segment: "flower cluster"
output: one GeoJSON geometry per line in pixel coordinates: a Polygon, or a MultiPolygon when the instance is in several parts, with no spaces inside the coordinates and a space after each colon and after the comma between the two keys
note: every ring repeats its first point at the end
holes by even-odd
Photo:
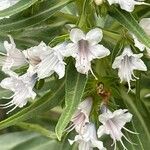
{"type": "MultiPolygon", "coordinates": [[[[15,104],[15,108],[24,106],[27,102],[29,98],[35,99],[35,93],[32,97],[33,88],[35,84],[36,80],[43,79],[50,76],[55,73],[57,73],[60,79],[64,77],[65,73],[65,66],[66,64],[64,60],[66,56],[67,57],[72,56],[76,60],[75,67],[79,73],[88,75],[89,70],[97,80],[92,70],[91,63],[92,60],[97,58],[99,59],[108,56],[110,53],[110,51],[98,42],[102,41],[103,34],[101,29],[97,28],[90,30],[86,35],[81,29],[75,28],[70,31],[70,42],[66,43],[66,42],[59,44],[54,47],[47,46],[43,41],[38,45],[22,51],[16,48],[16,44],[11,36],[9,36],[10,40],[10,44],[8,41],[4,41],[4,46],[6,50],[7,54],[4,54],[4,60],[2,70],[3,71],[10,76],[10,77],[3,80],[0,85],[4,88],[10,90],[14,92],[13,99],[10,103],[4,104],[4,108],[9,107],[15,104]],[[19,67],[26,64],[30,65],[25,75],[19,76],[14,70],[19,67]],[[22,88],[22,92],[19,92],[18,85],[20,86],[20,83],[22,88]],[[16,95],[21,98],[16,100],[16,95]],[[27,86],[29,86],[30,90],[26,89],[27,86]],[[23,79],[26,78],[26,80],[23,79]]],[[[131,90],[130,81],[133,81],[138,78],[134,75],[134,70],[146,71],[147,68],[141,58],[144,54],[134,54],[129,46],[124,48],[123,52],[120,56],[116,57],[112,65],[114,69],[118,68],[118,75],[122,82],[127,82],[129,87],[129,91],[131,90]]],[[[145,24],[145,21],[142,21],[142,25],[145,24]]],[[[134,45],[138,45],[136,44],[137,38],[134,45]]]]}
{"type": "Polygon", "coordinates": [[[111,136],[109,137],[111,137],[113,141],[114,149],[116,150],[116,141],[120,141],[124,149],[127,149],[124,144],[122,140],[122,136],[123,137],[130,143],[133,144],[132,142],[128,140],[126,136],[123,134],[122,129],[123,129],[130,133],[135,134],[137,133],[131,131],[125,127],[124,127],[126,123],[130,122],[132,118],[132,114],[127,111],[129,110],[125,109],[123,110],[121,109],[117,110],[113,112],[112,112],[103,104],[102,103],[101,110],[102,114],[99,115],[99,120],[101,124],[96,133],[96,128],[94,124],[95,123],[90,122],[90,118],[89,120],[91,110],[92,108],[92,99],[93,98],[89,97],[84,100],[84,101],[80,103],[77,110],[71,119],[72,125],[67,129],[69,132],[74,129],[77,133],[77,134],[74,139],[75,140],[70,140],[69,138],[69,142],[71,145],[75,142],[79,143],[78,144],[78,149],[81,150],[87,150],[91,149],[91,150],[95,147],[96,147],[100,150],[105,150],[107,149],[103,146],[103,142],[97,139],[99,138],[106,134],[111,136]],[[69,129],[71,126],[71,130],[69,129]]]}
{"type": "Polygon", "coordinates": [[[110,53],[110,51],[102,45],[98,44],[101,40],[103,36],[101,29],[97,28],[91,30],[86,34],[81,30],[76,28],[71,30],[70,35],[70,41],[72,42],[66,43],[66,42],[59,44],[54,47],[47,46],[43,41],[38,45],[22,51],[16,48],[16,44],[11,36],[9,36],[10,40],[10,44],[8,41],[4,41],[4,46],[6,50],[7,54],[4,54],[4,61],[2,65],[2,70],[11,77],[2,80],[0,84],[2,88],[11,90],[15,94],[10,98],[14,98],[11,102],[6,104],[2,104],[3,108],[12,107],[10,106],[16,105],[11,111],[18,107],[23,107],[27,102],[29,98],[34,99],[36,95],[33,90],[36,80],[43,79],[50,76],[55,73],[57,73],[60,79],[64,77],[65,73],[65,67],[66,63],[64,62],[64,58],[71,56],[75,58],[76,62],[75,66],[78,72],[87,75],[90,70],[96,79],[96,77],[93,72],[91,68],[91,62],[93,59],[107,57],[110,53]],[[13,70],[27,64],[29,65],[27,71],[24,75],[20,76],[13,70]]]}

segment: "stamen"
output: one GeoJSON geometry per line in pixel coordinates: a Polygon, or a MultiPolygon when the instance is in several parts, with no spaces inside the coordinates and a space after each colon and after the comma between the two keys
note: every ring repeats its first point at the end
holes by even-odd
{"type": "Polygon", "coordinates": [[[134,132],[124,127],[122,128],[124,129],[130,133],[135,134],[140,134],[135,132],[134,132]]]}
{"type": "Polygon", "coordinates": [[[7,114],[8,114],[17,108],[18,106],[16,104],[16,106],[6,113],[7,114]]]}
{"type": "Polygon", "coordinates": [[[136,2],[136,5],[145,5],[150,6],[150,4],[143,2],[136,2]]]}
{"type": "Polygon", "coordinates": [[[2,97],[2,99],[11,99],[15,96],[13,95],[9,97],[2,97]]]}
{"type": "Polygon", "coordinates": [[[99,80],[98,79],[91,68],[90,69],[90,70],[95,79],[95,80],[99,80]]]}
{"type": "Polygon", "coordinates": [[[131,144],[136,145],[138,144],[131,142],[123,133],[123,136],[126,140],[127,141],[131,144]]]}
{"type": "Polygon", "coordinates": [[[73,130],[74,128],[74,124],[73,123],[63,131],[68,132],[69,132],[73,130]]]}
{"type": "Polygon", "coordinates": [[[125,146],[121,139],[120,140],[120,141],[124,149],[124,150],[128,150],[125,146]]]}
{"type": "Polygon", "coordinates": [[[5,104],[0,104],[0,107],[6,106],[11,104],[12,102],[11,101],[5,104]]]}
{"type": "Polygon", "coordinates": [[[2,107],[4,109],[8,108],[14,105],[12,102],[10,105],[2,107]]]}

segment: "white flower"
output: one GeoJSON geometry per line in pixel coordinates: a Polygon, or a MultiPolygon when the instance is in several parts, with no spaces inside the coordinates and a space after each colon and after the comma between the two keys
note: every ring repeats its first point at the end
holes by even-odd
{"type": "Polygon", "coordinates": [[[19,67],[25,64],[26,62],[25,56],[24,55],[20,50],[16,48],[16,44],[14,42],[13,38],[10,36],[9,35],[10,41],[12,43],[8,43],[8,41],[4,41],[4,46],[7,52],[6,56],[5,54],[5,59],[3,63],[2,70],[3,71],[8,74],[10,75],[14,74],[12,75],[16,75],[12,70],[11,72],[11,68],[14,67],[19,67]]]}
{"type": "Polygon", "coordinates": [[[121,9],[125,10],[129,12],[132,12],[134,9],[135,5],[140,5],[144,4],[145,5],[149,5],[146,3],[142,2],[139,0],[140,1],[132,0],[107,0],[110,5],[115,4],[119,4],[121,8],[121,9]]]}
{"type": "Polygon", "coordinates": [[[35,84],[36,80],[36,76],[34,75],[32,75],[28,73],[27,73],[23,75],[18,77],[16,76],[11,76],[6,78],[1,81],[0,86],[3,88],[10,90],[14,93],[10,98],[13,98],[10,102],[5,104],[1,104],[0,106],[3,106],[3,108],[8,108],[12,106],[14,106],[13,109],[12,109],[8,112],[6,113],[8,113],[14,110],[15,108],[20,107],[20,108],[24,106],[27,102],[29,98],[35,99],[34,98],[36,97],[36,93],[33,90],[33,88],[35,84]]]}
{"type": "Polygon", "coordinates": [[[144,55],[142,54],[133,54],[133,52],[132,52],[130,47],[125,47],[123,52],[120,56],[116,57],[112,65],[113,70],[114,69],[118,68],[118,75],[120,78],[121,82],[125,81],[126,82],[127,82],[129,87],[129,91],[131,90],[130,81],[135,81],[135,79],[139,79],[134,75],[134,70],[147,71],[147,68],[143,61],[140,58],[144,55]]]}
{"type": "Polygon", "coordinates": [[[36,73],[37,71],[38,66],[37,68],[37,66],[42,60],[43,59],[49,55],[50,51],[49,47],[43,42],[42,42],[37,46],[35,46],[23,51],[23,53],[28,61],[29,63],[28,73],[29,72],[31,72],[36,73]]]}
{"type": "Polygon", "coordinates": [[[96,134],[96,130],[94,125],[93,123],[89,123],[84,126],[84,131],[81,135],[80,133],[77,135],[76,135],[74,140],[69,140],[69,142],[71,145],[75,142],[77,142],[79,144],[78,147],[79,150],[94,150],[92,149],[96,147],[100,150],[105,150],[107,149],[103,147],[103,143],[100,141],[98,141],[96,134]]]}
{"type": "Polygon", "coordinates": [[[69,128],[66,129],[70,131],[67,132],[69,132],[74,129],[77,131],[75,132],[79,132],[81,133],[83,128],[87,122],[88,124],[89,122],[89,116],[92,108],[92,104],[93,102],[91,97],[86,98],[83,102],[81,102],[78,107],[78,108],[74,114],[71,120],[72,124],[69,128]]]}
{"type": "Polygon", "coordinates": [[[67,49],[68,55],[66,56],[71,56],[75,58],[76,62],[75,68],[76,66],[77,70],[77,71],[83,74],[88,74],[88,71],[91,71],[93,75],[94,75],[91,68],[91,62],[93,59],[106,57],[107,56],[110,54],[110,51],[102,45],[98,44],[102,39],[103,35],[102,30],[98,28],[93,29],[91,30],[86,34],[84,34],[80,29],[74,28],[76,29],[72,29],[70,33],[70,39],[72,42],[67,45],[67,49]]]}
{"type": "MultiPolygon", "coordinates": [[[[145,18],[141,19],[141,21],[139,23],[139,24],[143,29],[146,33],[146,34],[150,36],[150,18],[145,18]]],[[[135,47],[139,48],[140,51],[144,51],[145,48],[149,54],[150,52],[150,48],[149,48],[138,40],[138,38],[133,34],[132,33],[133,40],[134,38],[135,47]]]]}
{"type": "Polygon", "coordinates": [[[113,112],[112,112],[107,109],[107,112],[103,112],[99,117],[99,120],[102,124],[99,128],[97,132],[98,136],[99,137],[100,137],[105,134],[111,135],[110,136],[113,140],[113,144],[111,145],[115,145],[115,146],[114,150],[116,150],[116,141],[120,141],[124,149],[124,150],[127,149],[123,143],[122,141],[122,137],[123,137],[130,143],[131,143],[122,132],[121,130],[124,129],[129,132],[133,134],[138,134],[131,131],[124,127],[126,123],[131,121],[132,117],[132,114],[127,111],[129,110],[125,109],[123,110],[121,109],[117,110],[113,112]]]}
{"type": "Polygon", "coordinates": [[[25,51],[24,52],[24,53],[26,57],[29,61],[30,65],[28,71],[29,72],[36,72],[38,76],[39,79],[42,79],[46,77],[50,76],[55,72],[59,75],[59,79],[63,77],[65,73],[65,62],[63,61],[64,55],[63,57],[63,53],[65,46],[65,44],[64,43],[56,46],[52,48],[46,45],[46,44],[42,42],[37,46],[33,47],[25,51]]]}

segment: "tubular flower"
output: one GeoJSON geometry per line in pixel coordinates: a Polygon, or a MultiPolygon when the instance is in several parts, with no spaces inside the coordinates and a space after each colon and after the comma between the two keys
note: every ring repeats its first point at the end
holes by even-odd
{"type": "Polygon", "coordinates": [[[33,88],[35,84],[36,80],[36,76],[34,75],[32,75],[28,73],[27,73],[23,75],[18,77],[14,76],[11,76],[2,80],[0,84],[1,87],[5,89],[11,90],[14,94],[9,98],[13,98],[9,103],[3,104],[0,105],[1,106],[4,108],[8,108],[12,106],[14,106],[13,109],[12,109],[8,112],[7,113],[11,112],[12,111],[18,107],[20,107],[20,108],[24,106],[27,102],[29,98],[35,99],[34,98],[36,97],[36,93],[33,90],[33,88]]]}
{"type": "Polygon", "coordinates": [[[71,56],[75,58],[76,62],[75,66],[78,72],[84,74],[88,74],[88,71],[92,71],[90,72],[94,75],[92,70],[91,67],[91,62],[93,59],[100,58],[98,59],[108,56],[110,53],[110,51],[102,45],[98,44],[102,39],[103,35],[102,30],[98,28],[93,29],[91,30],[86,34],[84,34],[80,29],[74,28],[76,29],[72,29],[70,33],[70,40],[73,42],[68,44],[66,50],[67,48],[68,55],[66,56],[71,56]]]}
{"type": "Polygon", "coordinates": [[[122,137],[123,137],[130,143],[131,143],[122,132],[121,130],[123,129],[133,134],[138,134],[136,133],[131,131],[124,127],[126,123],[131,121],[132,118],[132,114],[127,111],[129,110],[125,109],[123,110],[121,109],[117,110],[113,112],[112,112],[107,109],[108,110],[104,112],[99,116],[99,120],[102,124],[99,128],[97,132],[98,136],[99,137],[100,137],[105,134],[110,135],[110,136],[113,140],[113,144],[111,145],[115,145],[115,146],[114,150],[116,150],[116,141],[120,141],[124,149],[125,150],[127,149],[122,141],[122,137]]]}
{"type": "Polygon", "coordinates": [[[4,46],[7,52],[7,53],[8,54],[4,55],[5,59],[2,67],[2,72],[3,70],[6,74],[13,75],[11,74],[15,75],[17,74],[10,69],[13,67],[19,67],[25,64],[26,64],[26,60],[24,55],[20,50],[16,48],[16,45],[12,37],[10,36],[9,35],[10,41],[10,43],[7,42],[9,41],[4,41],[4,46]]]}
{"type": "Polygon", "coordinates": [[[83,102],[81,102],[78,107],[78,108],[74,114],[71,120],[72,124],[68,129],[70,131],[74,129],[77,131],[75,132],[80,132],[81,134],[83,127],[84,129],[85,124],[88,123],[89,123],[89,116],[92,108],[92,104],[93,102],[91,97],[86,98],[83,102]]]}
{"type": "Polygon", "coordinates": [[[118,76],[119,76],[121,81],[119,82],[123,82],[124,81],[128,83],[129,88],[128,92],[129,91],[131,90],[130,81],[135,81],[135,79],[137,79],[138,79],[134,74],[134,70],[147,71],[147,68],[143,61],[140,58],[144,55],[142,54],[133,54],[133,52],[132,52],[130,47],[126,47],[123,52],[120,56],[116,57],[112,65],[113,70],[114,69],[118,68],[118,76]],[[133,77],[136,78],[134,79],[133,78],[133,77]]]}
{"type": "Polygon", "coordinates": [[[140,1],[132,0],[107,0],[110,5],[115,4],[119,4],[121,8],[121,9],[125,10],[129,12],[132,12],[134,9],[135,5],[140,5],[145,4],[143,5],[148,5],[148,4],[143,2],[139,0],[140,1]]]}
{"type": "MultiPolygon", "coordinates": [[[[139,23],[139,24],[143,29],[148,36],[150,36],[150,18],[145,18],[141,19],[141,21],[139,23]]],[[[135,47],[139,48],[140,51],[144,51],[145,48],[149,54],[150,52],[150,48],[147,47],[147,46],[140,42],[136,36],[132,34],[133,40],[134,38],[135,47]]]]}
{"type": "Polygon", "coordinates": [[[93,123],[89,123],[85,125],[84,128],[84,132],[82,134],[80,133],[77,135],[76,135],[74,140],[69,140],[69,142],[71,145],[75,142],[76,142],[80,145],[78,145],[78,150],[94,150],[92,149],[96,147],[100,150],[105,150],[107,149],[103,147],[103,143],[100,141],[98,141],[96,134],[96,129],[93,123]]]}
{"type": "Polygon", "coordinates": [[[30,65],[28,71],[28,72],[32,72],[37,73],[39,79],[42,79],[46,77],[50,76],[55,72],[59,75],[59,79],[63,77],[65,73],[65,62],[63,61],[64,55],[63,57],[63,53],[65,46],[65,44],[64,43],[56,46],[52,48],[46,45],[46,44],[42,42],[37,46],[33,47],[25,51],[24,52],[24,53],[26,57],[29,61],[30,65]]]}

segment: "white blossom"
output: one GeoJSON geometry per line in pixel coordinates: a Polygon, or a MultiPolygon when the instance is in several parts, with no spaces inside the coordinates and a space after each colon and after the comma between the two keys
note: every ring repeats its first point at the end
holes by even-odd
{"type": "MultiPolygon", "coordinates": [[[[150,36],[150,18],[145,18],[141,19],[141,21],[139,23],[139,24],[143,29],[148,36],[150,36]]],[[[138,40],[138,38],[133,34],[132,33],[133,40],[134,38],[135,47],[139,48],[140,51],[144,51],[146,49],[149,54],[150,52],[150,48],[148,47],[138,40]]]]}
{"type": "Polygon", "coordinates": [[[107,149],[103,147],[103,143],[100,141],[98,141],[96,134],[96,129],[94,124],[92,123],[87,123],[84,127],[84,131],[81,135],[80,133],[77,135],[76,135],[74,140],[69,140],[69,142],[71,145],[75,142],[79,143],[78,144],[78,150],[93,150],[94,147],[95,149],[95,147],[99,149],[100,150],[105,150],[107,149]]]}
{"type": "Polygon", "coordinates": [[[121,81],[119,82],[123,82],[123,81],[127,82],[129,87],[129,91],[131,90],[130,81],[135,81],[135,79],[139,79],[135,76],[134,71],[134,70],[147,71],[147,68],[143,61],[140,59],[143,55],[142,53],[140,54],[133,54],[133,53],[130,47],[125,47],[122,54],[120,56],[116,57],[112,65],[113,70],[114,69],[118,68],[118,76],[119,76],[121,81]]]}
{"type": "Polygon", "coordinates": [[[65,62],[62,60],[64,59],[63,52],[65,47],[65,43],[58,45],[52,48],[48,46],[43,42],[41,42],[38,46],[32,47],[24,52],[24,53],[30,64],[28,71],[28,72],[32,72],[37,73],[39,79],[42,79],[52,75],[55,71],[59,76],[59,79],[63,77],[65,73],[65,62]]]}
{"type": "Polygon", "coordinates": [[[143,3],[145,2],[138,0],[140,1],[132,0],[107,0],[110,5],[115,4],[119,4],[121,8],[121,9],[125,10],[129,12],[132,12],[134,9],[135,5],[140,5],[144,4],[145,5],[149,5],[147,3],[143,3]]]}
{"type": "Polygon", "coordinates": [[[108,110],[104,112],[99,116],[99,120],[102,124],[99,128],[97,132],[98,136],[99,137],[100,137],[105,134],[110,135],[110,136],[113,140],[113,144],[111,145],[115,145],[114,150],[116,150],[116,141],[120,141],[124,149],[125,150],[127,149],[124,144],[122,140],[122,137],[124,137],[129,143],[134,144],[130,142],[122,132],[122,128],[123,129],[133,134],[138,134],[136,133],[131,131],[124,127],[126,123],[131,121],[132,117],[132,114],[127,111],[129,110],[125,109],[120,109],[113,112],[111,112],[111,111],[107,109],[108,110]]]}
{"type": "Polygon", "coordinates": [[[16,48],[16,45],[12,37],[10,36],[9,35],[10,40],[10,44],[8,41],[4,41],[4,46],[6,50],[7,54],[3,56],[5,57],[5,59],[3,63],[2,62],[3,67],[2,65],[2,71],[3,71],[7,74],[11,75],[13,75],[11,74],[16,75],[11,69],[13,67],[19,67],[25,64],[26,64],[26,60],[24,55],[20,50],[16,48]]]}
{"type": "Polygon", "coordinates": [[[75,66],[78,72],[82,73],[83,74],[88,74],[88,71],[92,71],[90,72],[94,75],[92,70],[91,67],[91,62],[93,59],[100,58],[98,59],[108,56],[110,53],[110,51],[102,45],[98,44],[102,39],[103,35],[102,30],[98,28],[97,28],[90,30],[86,35],[82,30],[75,28],[71,30],[70,35],[70,39],[72,42],[67,45],[67,51],[66,49],[67,56],[71,56],[75,58],[76,62],[75,66]]]}
{"type": "Polygon", "coordinates": [[[8,113],[12,111],[18,107],[23,107],[27,103],[30,98],[34,99],[36,97],[36,93],[33,90],[33,88],[35,84],[36,80],[36,76],[34,75],[32,75],[28,73],[25,74],[21,76],[11,76],[6,78],[1,81],[0,86],[5,89],[11,90],[14,94],[9,98],[11,98],[13,99],[9,102],[5,104],[1,104],[2,108],[8,108],[12,106],[15,106],[8,112],[6,113],[8,113]]]}
{"type": "Polygon", "coordinates": [[[86,98],[83,102],[81,102],[78,107],[78,108],[74,114],[71,120],[72,124],[71,127],[70,125],[68,129],[67,129],[69,132],[74,129],[77,131],[75,132],[79,132],[81,133],[83,128],[87,122],[88,124],[89,122],[89,116],[92,108],[92,104],[93,102],[91,97],[86,98]]]}

